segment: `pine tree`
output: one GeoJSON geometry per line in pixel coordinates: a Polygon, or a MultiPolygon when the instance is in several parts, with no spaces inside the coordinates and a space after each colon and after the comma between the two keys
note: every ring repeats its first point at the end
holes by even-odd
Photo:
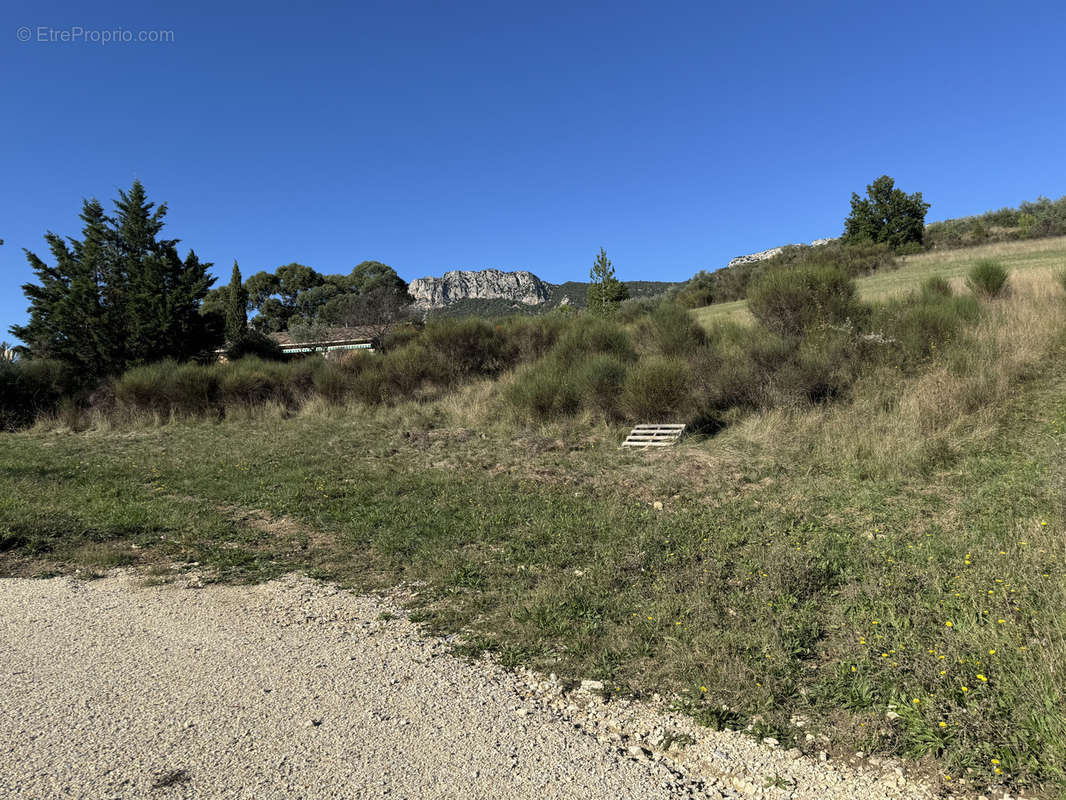
{"type": "Polygon", "coordinates": [[[628,299],[629,295],[627,287],[616,279],[612,262],[608,259],[605,249],[601,247],[590,273],[591,282],[587,294],[587,303],[589,310],[595,313],[607,313],[623,300],[628,299]]]}
{"type": "Polygon", "coordinates": [[[247,331],[247,309],[249,294],[243,284],[241,274],[236,260],[233,266],[230,283],[227,288],[225,303],[225,337],[227,343],[233,343],[242,337],[247,331]]]}

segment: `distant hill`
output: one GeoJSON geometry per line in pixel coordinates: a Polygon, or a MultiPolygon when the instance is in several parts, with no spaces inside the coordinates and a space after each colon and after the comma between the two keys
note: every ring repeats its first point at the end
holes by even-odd
{"type": "MultiPolygon", "coordinates": [[[[528,271],[453,270],[438,278],[423,278],[411,282],[410,291],[416,299],[416,305],[429,316],[499,316],[511,314],[540,314],[562,306],[568,306],[580,309],[587,305],[588,282],[568,282],[550,285],[528,271]]],[[[672,282],[650,281],[624,281],[632,298],[649,297],[661,294],[680,284],[672,282]]]]}

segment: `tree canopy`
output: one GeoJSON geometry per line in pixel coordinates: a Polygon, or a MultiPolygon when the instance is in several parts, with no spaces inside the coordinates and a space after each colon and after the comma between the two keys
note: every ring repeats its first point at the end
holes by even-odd
{"type": "Polygon", "coordinates": [[[894,187],[894,179],[884,174],[867,187],[867,197],[863,198],[853,192],[851,202],[851,213],[845,221],[845,230],[842,238],[847,242],[861,242],[886,243],[894,249],[909,243],[922,243],[924,235],[924,219],[930,205],[924,202],[920,192],[909,195],[894,187]]]}
{"type": "MultiPolygon", "coordinates": [[[[298,328],[305,331],[321,326],[375,324],[383,308],[391,309],[385,316],[392,317],[399,313],[396,309],[409,305],[414,300],[407,294],[407,285],[391,267],[378,261],[363,261],[355,266],[349,274],[324,275],[305,265],[289,264],[277,268],[273,273],[262,271],[250,276],[244,283],[249,309],[257,312],[251,323],[258,331],[273,332],[298,328]]],[[[213,309],[223,307],[228,286],[213,291],[206,305],[213,309]]]]}
{"type": "Polygon", "coordinates": [[[182,261],[176,248],[180,240],[160,238],[168,206],[149,202],[143,185],[135,180],[128,192],[120,190],[113,217],[105,214],[102,205],[95,199],[84,201],[80,217],[83,223],[82,240],[64,238],[50,231],[45,236],[55,264],[49,264],[29,250],[25,253],[38,281],[22,287],[29,302],[30,319],[25,326],[11,326],[11,332],[26,343],[31,358],[52,357],[74,365],[85,377],[99,377],[118,373],[132,366],[166,358],[187,359],[213,346],[210,326],[198,310],[214,279],[206,273],[210,263],[202,263],[191,249],[182,261]]]}

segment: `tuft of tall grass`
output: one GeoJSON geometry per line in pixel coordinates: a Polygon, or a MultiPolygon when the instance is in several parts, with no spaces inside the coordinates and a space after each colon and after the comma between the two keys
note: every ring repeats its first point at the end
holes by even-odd
{"type": "Polygon", "coordinates": [[[925,299],[947,298],[953,296],[953,290],[948,280],[939,275],[932,275],[925,279],[920,286],[920,290],[921,296],[925,299]]]}
{"type": "Polygon", "coordinates": [[[1006,290],[1009,274],[1007,269],[999,260],[987,258],[977,261],[967,275],[967,285],[972,292],[987,298],[994,298],[1002,294],[1006,290]]]}

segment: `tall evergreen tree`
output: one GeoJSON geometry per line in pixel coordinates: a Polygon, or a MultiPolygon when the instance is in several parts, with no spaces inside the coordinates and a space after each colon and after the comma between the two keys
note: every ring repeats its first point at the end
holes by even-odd
{"type": "Polygon", "coordinates": [[[11,326],[11,332],[26,343],[34,355],[66,361],[88,375],[99,375],[107,359],[106,312],[102,305],[99,289],[101,278],[105,272],[110,247],[108,221],[99,202],[85,199],[80,217],[84,223],[82,241],[72,240],[68,241],[49,231],[45,236],[56,265],[48,265],[34,253],[26,251],[27,259],[41,284],[26,284],[22,288],[30,302],[30,318],[26,326],[11,326]]]}
{"type": "Polygon", "coordinates": [[[247,332],[247,310],[249,295],[243,284],[241,275],[237,261],[235,260],[226,294],[225,329],[225,336],[227,343],[235,342],[247,332]]]}
{"type": "Polygon", "coordinates": [[[595,313],[607,313],[623,300],[628,299],[629,295],[627,287],[616,278],[612,263],[608,258],[605,250],[602,246],[590,272],[591,281],[587,295],[587,303],[589,310],[595,313]]]}
{"type": "Polygon", "coordinates": [[[50,266],[28,250],[26,255],[40,282],[22,287],[30,303],[30,322],[25,326],[13,326],[11,332],[27,343],[33,357],[55,357],[71,363],[92,378],[117,373],[130,366],[167,357],[185,359],[209,346],[205,324],[197,308],[214,279],[206,273],[210,264],[201,263],[192,250],[183,262],[177,254],[177,240],[159,239],[167,206],[148,203],[143,185],[135,181],[128,193],[121,190],[114,219],[106,216],[97,200],[83,202],[83,239],[66,241],[50,232],[45,237],[56,263],[50,266]]]}

